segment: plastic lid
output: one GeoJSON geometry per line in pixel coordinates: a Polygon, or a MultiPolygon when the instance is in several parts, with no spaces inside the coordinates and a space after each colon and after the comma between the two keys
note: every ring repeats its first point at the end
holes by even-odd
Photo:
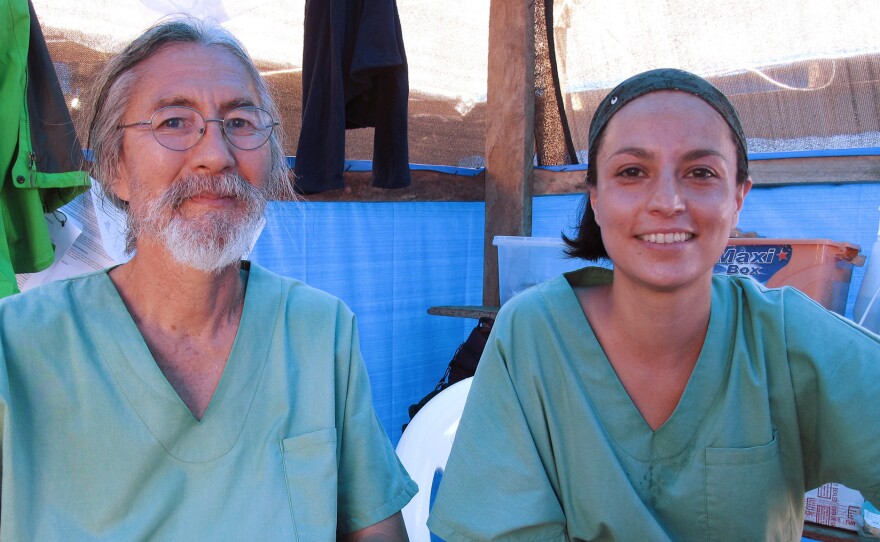
{"type": "Polygon", "coordinates": [[[493,245],[497,246],[502,245],[512,245],[510,244],[526,245],[557,246],[562,244],[561,238],[553,237],[535,237],[513,236],[495,236],[493,239],[493,245]]]}

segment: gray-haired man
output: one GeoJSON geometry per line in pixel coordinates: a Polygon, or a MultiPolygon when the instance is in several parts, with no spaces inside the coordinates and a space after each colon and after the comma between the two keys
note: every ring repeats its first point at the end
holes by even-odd
{"type": "Polygon", "coordinates": [[[374,413],[353,315],[338,299],[240,260],[262,219],[266,200],[289,190],[275,107],[262,79],[242,46],[227,31],[190,20],[173,20],[149,29],[106,66],[89,135],[95,163],[93,171],[108,199],[128,213],[130,262],[111,269],[55,283],[0,302],[0,426],[2,430],[2,501],[0,537],[5,540],[259,540],[406,539],[399,511],[417,490],[398,461],[374,413]]]}

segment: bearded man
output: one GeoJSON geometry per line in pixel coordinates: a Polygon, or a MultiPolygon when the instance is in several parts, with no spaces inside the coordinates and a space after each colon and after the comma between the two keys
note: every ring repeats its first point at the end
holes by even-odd
{"type": "Polygon", "coordinates": [[[240,260],[259,229],[267,200],[290,191],[280,139],[277,110],[258,71],[240,43],[224,29],[181,18],[153,26],[109,62],[99,83],[89,140],[93,153],[93,176],[99,179],[106,198],[127,212],[130,262],[107,270],[47,285],[0,302],[0,426],[2,433],[0,540],[406,540],[400,510],[416,491],[375,416],[353,315],[338,299],[240,260]]]}

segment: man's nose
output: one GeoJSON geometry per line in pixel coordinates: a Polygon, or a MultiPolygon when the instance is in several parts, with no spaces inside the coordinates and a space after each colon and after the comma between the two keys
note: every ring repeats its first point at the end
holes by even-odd
{"type": "Polygon", "coordinates": [[[199,140],[193,148],[193,159],[197,162],[194,167],[204,169],[213,172],[221,172],[235,164],[235,158],[233,154],[233,148],[222,128],[224,119],[205,119],[205,125],[200,131],[201,135],[199,140]],[[219,123],[215,129],[211,127],[211,123],[219,123]]]}

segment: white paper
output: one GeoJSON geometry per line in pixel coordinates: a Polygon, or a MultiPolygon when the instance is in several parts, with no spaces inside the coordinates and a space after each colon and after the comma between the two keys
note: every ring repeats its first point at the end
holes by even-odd
{"type": "Polygon", "coordinates": [[[63,211],[59,210],[55,212],[45,215],[49,232],[50,238],[55,248],[54,262],[50,267],[40,272],[27,274],[20,274],[16,276],[19,290],[24,291],[54,280],[53,277],[58,268],[56,264],[60,262],[82,232],[82,224],[76,219],[67,215],[63,211]]]}
{"type": "Polygon", "coordinates": [[[872,512],[867,509],[862,509],[864,520],[866,525],[870,526],[871,528],[880,530],[880,514],[872,512]]]}
{"type": "Polygon", "coordinates": [[[100,182],[92,178],[91,198],[93,203],[93,208],[103,248],[107,255],[116,262],[122,263],[128,261],[131,256],[125,252],[125,240],[126,218],[125,213],[109,202],[103,199],[100,189],[100,182]]]}
{"type": "Polygon", "coordinates": [[[95,186],[91,190],[82,194],[50,216],[66,217],[65,227],[50,228],[50,236],[56,247],[56,259],[52,266],[40,273],[27,275],[18,275],[17,279],[21,292],[48,282],[98,270],[118,264],[128,260],[110,256],[104,248],[92,199],[95,186]],[[65,251],[59,251],[57,247],[63,247],[72,230],[67,230],[67,222],[77,225],[80,231],[65,251]]]}
{"type": "Polygon", "coordinates": [[[243,255],[243,259],[248,259],[254,248],[261,234],[265,227],[267,222],[264,215],[260,221],[259,225],[249,245],[247,253],[243,255]]]}

